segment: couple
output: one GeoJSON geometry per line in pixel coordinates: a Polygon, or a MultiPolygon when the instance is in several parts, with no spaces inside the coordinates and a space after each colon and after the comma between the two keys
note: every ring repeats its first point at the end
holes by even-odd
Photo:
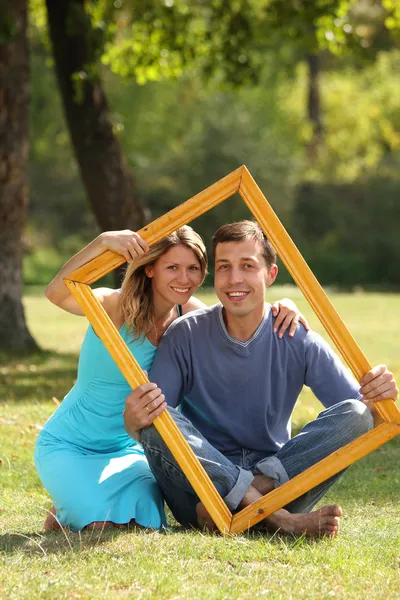
{"type": "MultiPolygon", "coordinates": [[[[277,276],[275,253],[256,223],[247,221],[221,227],[214,236],[215,286],[221,304],[198,310],[174,323],[162,339],[150,376],[153,382],[135,389],[126,400],[125,429],[134,436],[143,427],[140,440],[160,488],[156,486],[140,449],[124,438],[115,409],[127,387],[115,366],[103,367],[106,352],[90,327],[82,349],[77,384],[39,435],[36,457],[39,473],[54,501],[60,523],[78,529],[88,524],[127,523],[132,519],[145,526],[158,527],[164,520],[159,488],[179,523],[212,527],[212,522],[151,423],[168,405],[182,408],[170,412],[231,510],[244,507],[372,427],[373,419],[363,400],[377,400],[397,396],[396,382],[384,366],[374,368],[363,378],[361,390],[321,338],[300,328],[293,339],[278,336],[270,306],[264,303],[265,291],[277,276]],[[291,441],[289,420],[293,407],[304,383],[310,386],[328,409],[291,441]],[[112,399],[108,393],[111,374],[115,381],[112,399]]],[[[101,289],[96,293],[144,369],[150,366],[160,337],[182,310],[185,315],[199,307],[198,301],[188,299],[205,275],[205,253],[200,239],[188,228],[181,228],[196,238],[189,243],[180,240],[166,250],[165,240],[148,252],[144,242],[132,233],[129,244],[114,249],[131,261],[121,293],[101,289]],[[145,275],[138,283],[140,271],[145,275]]],[[[341,509],[336,505],[308,513],[337,477],[331,478],[267,519],[267,527],[298,533],[336,535],[341,509]]],[[[49,298],[73,313],[80,310],[59,284],[63,276],[98,254],[99,242],[95,242],[67,264],[49,287],[49,298]]]]}
{"type": "MultiPolygon", "coordinates": [[[[54,506],[45,523],[46,530],[62,525],[77,531],[87,526],[98,528],[135,522],[146,527],[159,529],[165,522],[164,504],[161,492],[149,467],[142,448],[128,436],[124,428],[123,413],[126,398],[131,389],[101,341],[89,325],[81,350],[76,383],[39,434],[35,449],[35,463],[42,482],[52,498],[54,506]]],[[[186,225],[150,248],[137,234],[130,231],[105,232],[67,262],[47,288],[46,293],[49,300],[70,313],[83,316],[82,310],[64,284],[64,277],[108,249],[121,254],[127,259],[128,266],[121,290],[98,288],[94,292],[132,352],[142,369],[150,371],[161,336],[170,324],[180,316],[206,306],[192,295],[203,282],[207,271],[207,258],[205,246],[200,236],[186,225]]],[[[298,310],[289,300],[273,308],[281,336],[290,325],[290,335],[294,334],[299,318],[298,310]]]]}

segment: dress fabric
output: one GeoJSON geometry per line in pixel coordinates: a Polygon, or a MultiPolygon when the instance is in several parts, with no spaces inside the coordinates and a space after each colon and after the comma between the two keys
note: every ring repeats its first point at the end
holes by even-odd
{"type": "MultiPolygon", "coordinates": [[[[59,522],[73,530],[79,530],[93,521],[110,521],[121,524],[134,519],[137,523],[146,527],[159,529],[165,522],[165,518],[162,495],[150,470],[141,445],[136,443],[125,431],[122,413],[125,407],[125,400],[131,389],[102,342],[89,325],[82,347],[79,360],[77,381],[60,406],[45,424],[38,437],[35,448],[35,463],[42,483],[52,497],[59,522]]],[[[132,335],[123,324],[120,334],[143,370],[150,371],[156,349],[146,338],[133,341],[132,335]]]]}

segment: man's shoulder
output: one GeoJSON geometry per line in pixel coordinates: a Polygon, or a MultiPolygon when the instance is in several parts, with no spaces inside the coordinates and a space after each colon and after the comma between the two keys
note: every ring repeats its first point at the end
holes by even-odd
{"type": "Polygon", "coordinates": [[[171,323],[164,335],[166,337],[183,334],[183,332],[188,332],[197,329],[201,330],[205,327],[207,323],[214,321],[215,318],[220,309],[220,305],[217,304],[212,306],[201,308],[181,316],[171,323]]]}
{"type": "MultiPolygon", "coordinates": [[[[277,348],[283,350],[293,353],[299,356],[310,357],[316,354],[318,355],[321,351],[328,352],[330,347],[318,333],[312,330],[306,331],[302,324],[298,324],[294,337],[290,337],[286,331],[285,335],[283,339],[278,341],[277,348]],[[285,344],[282,347],[281,344],[284,339],[285,344]]],[[[274,333],[274,336],[279,335],[274,333]]]]}
{"type": "Polygon", "coordinates": [[[305,345],[307,348],[311,348],[330,347],[329,345],[320,334],[313,330],[309,330],[308,332],[305,332],[304,341],[305,345]]]}

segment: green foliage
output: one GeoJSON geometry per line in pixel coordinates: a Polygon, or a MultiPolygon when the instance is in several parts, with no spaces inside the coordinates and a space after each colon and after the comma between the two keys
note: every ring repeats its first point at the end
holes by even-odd
{"type": "MultiPolygon", "coordinates": [[[[400,253],[398,230],[399,219],[398,200],[400,189],[399,167],[400,163],[400,106],[398,102],[400,87],[395,74],[400,66],[400,52],[380,53],[376,62],[367,66],[362,71],[348,67],[344,70],[324,73],[322,79],[325,130],[324,144],[317,161],[309,168],[299,186],[291,221],[295,232],[295,240],[322,282],[349,286],[361,284],[399,285],[398,268],[400,253]]],[[[302,113],[295,93],[285,97],[285,106],[300,137],[307,141],[311,130],[304,124],[302,113]]],[[[307,85],[304,71],[300,69],[298,83],[303,91],[307,85]]]]}
{"type": "MultiPolygon", "coordinates": [[[[397,275],[386,259],[390,254],[388,239],[393,246],[393,258],[398,254],[391,224],[399,222],[391,201],[398,192],[400,141],[399,83],[400,51],[377,52],[390,42],[384,22],[388,15],[397,15],[395,3],[321,1],[315,3],[250,0],[227,3],[179,0],[172,2],[98,0],[85,3],[97,51],[112,68],[126,76],[124,80],[103,67],[103,76],[111,107],[115,132],[121,141],[146,206],[154,219],[242,164],[247,165],[290,232],[297,231],[299,247],[311,258],[315,255],[317,268],[325,280],[347,283],[352,281],[398,283],[397,275]],[[310,165],[305,152],[313,131],[305,116],[308,75],[303,62],[294,71],[285,69],[313,50],[311,35],[317,35],[319,46],[329,46],[332,26],[342,30],[346,42],[340,42],[340,51],[348,50],[348,57],[340,62],[323,53],[325,68],[321,75],[324,139],[317,159],[310,165]],[[344,226],[330,216],[338,191],[342,192],[351,208],[366,194],[365,207],[369,218],[363,219],[367,240],[373,239],[374,213],[381,197],[387,217],[379,222],[384,243],[377,245],[388,269],[363,269],[361,250],[346,239],[345,248],[356,252],[342,275],[344,226]],[[329,232],[323,228],[314,248],[308,240],[301,215],[330,222],[329,232]],[[255,67],[257,84],[238,87],[220,86],[223,81],[245,80],[255,67]],[[304,202],[303,189],[310,183],[314,200],[304,202]],[[142,86],[129,77],[141,80],[165,78],[142,86]],[[253,27],[263,39],[239,34],[241,30],[248,34],[253,27]],[[360,50],[350,52],[354,36],[360,50]],[[373,182],[374,195],[368,193],[368,182],[373,182]],[[204,86],[204,77],[214,82],[204,86]],[[360,62],[362,56],[372,62],[360,62]],[[184,69],[185,75],[174,80],[184,69]]],[[[32,89],[30,177],[31,181],[30,250],[25,269],[26,281],[44,282],[66,258],[98,233],[97,228],[86,202],[64,121],[46,40],[46,23],[43,0],[31,0],[32,89]]],[[[233,197],[194,223],[208,242],[212,232],[220,223],[248,215],[241,200],[233,197]]],[[[341,214],[344,219],[357,218],[350,208],[341,214]]],[[[77,78],[91,76],[89,64],[87,72],[75,74],[77,78]]]]}
{"type": "MultiPolygon", "coordinates": [[[[395,176],[400,155],[400,106],[398,100],[400,93],[400,84],[396,75],[400,67],[400,50],[394,50],[389,53],[381,52],[375,62],[366,66],[361,70],[348,65],[344,69],[325,72],[321,74],[321,90],[325,133],[319,159],[309,171],[308,175],[313,179],[322,180],[355,181],[378,171],[386,176],[395,176]]],[[[307,89],[307,74],[302,64],[297,71],[297,78],[295,87],[290,81],[282,83],[280,91],[282,106],[301,140],[306,143],[310,140],[311,128],[304,118],[303,102],[299,102],[299,97],[304,97],[307,89]]]]}
{"type": "Polygon", "coordinates": [[[306,184],[301,188],[294,210],[293,218],[297,232],[296,239],[306,259],[321,282],[327,284],[337,283],[351,288],[356,285],[380,284],[384,286],[393,285],[400,286],[400,275],[398,267],[400,259],[400,237],[398,232],[399,214],[398,200],[400,188],[400,180],[393,180],[375,177],[353,184],[306,184]]]}
{"type": "MultiPolygon", "coordinates": [[[[267,66],[271,71],[277,58],[281,65],[297,63],[308,55],[327,49],[337,55],[351,55],[373,60],[379,50],[391,48],[400,27],[399,9],[388,1],[382,5],[371,0],[323,0],[292,2],[285,0],[215,0],[206,3],[201,0],[178,0],[162,2],[155,0],[126,1],[112,4],[116,8],[102,61],[115,72],[125,77],[134,77],[140,84],[149,81],[177,77],[190,68],[204,79],[237,86],[258,81],[267,66]]],[[[111,3],[104,0],[101,4],[102,10],[110,15],[111,3]]],[[[101,10],[97,10],[97,19],[101,14],[101,10]]]]}

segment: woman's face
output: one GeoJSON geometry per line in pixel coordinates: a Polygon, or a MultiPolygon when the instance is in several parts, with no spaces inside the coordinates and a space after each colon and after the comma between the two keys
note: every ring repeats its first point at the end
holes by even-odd
{"type": "Polygon", "coordinates": [[[146,275],[152,279],[153,297],[156,301],[157,296],[172,305],[178,304],[183,305],[187,303],[202,281],[203,277],[199,261],[194,252],[184,245],[177,245],[172,247],[161,257],[153,265],[146,268],[146,275]]]}

